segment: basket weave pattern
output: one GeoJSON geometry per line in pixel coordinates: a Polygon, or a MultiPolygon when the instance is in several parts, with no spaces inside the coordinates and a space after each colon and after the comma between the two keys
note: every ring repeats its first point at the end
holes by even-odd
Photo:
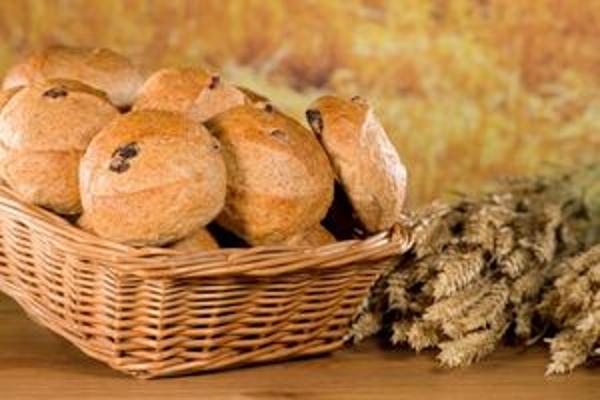
{"type": "Polygon", "coordinates": [[[0,186],[0,289],[16,300],[32,318],[70,341],[90,356],[126,373],[145,378],[182,374],[329,352],[340,347],[356,308],[380,273],[410,246],[410,236],[398,228],[362,241],[346,241],[314,249],[281,247],[267,247],[247,249],[228,249],[189,255],[166,249],[134,249],[101,239],[79,230],[53,214],[22,202],[7,188],[0,186]]]}

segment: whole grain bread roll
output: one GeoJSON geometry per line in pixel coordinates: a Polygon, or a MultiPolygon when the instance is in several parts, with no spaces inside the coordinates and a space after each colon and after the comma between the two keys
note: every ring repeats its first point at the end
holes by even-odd
{"type": "Polygon", "coordinates": [[[316,227],[311,228],[304,232],[299,233],[291,237],[284,241],[284,243],[290,245],[295,246],[299,246],[316,247],[328,244],[335,243],[336,239],[328,230],[321,225],[314,226],[316,227]]]}
{"type": "Polygon", "coordinates": [[[181,251],[190,252],[206,251],[219,249],[219,246],[217,242],[208,230],[204,228],[202,228],[189,236],[177,242],[170,246],[170,248],[181,251]]]}
{"type": "Polygon", "coordinates": [[[246,103],[246,95],[240,90],[234,86],[222,81],[218,75],[212,75],[199,68],[168,68],[157,71],[149,77],[140,90],[134,105],[133,110],[154,109],[181,112],[197,122],[203,122],[216,115],[231,108],[246,103]]]}
{"type": "Polygon", "coordinates": [[[372,108],[364,101],[358,97],[348,100],[332,96],[325,96],[316,100],[306,112],[308,122],[314,132],[319,138],[331,160],[338,178],[345,190],[360,220],[368,231],[375,232],[388,229],[396,222],[400,220],[406,195],[407,173],[404,165],[382,126],[376,117],[372,108]]]}
{"type": "Polygon", "coordinates": [[[36,81],[58,78],[80,81],[106,93],[112,103],[119,107],[125,107],[131,105],[137,91],[143,82],[142,74],[127,58],[111,50],[103,48],[95,48],[91,49],[56,46],[31,55],[22,62],[14,66],[7,72],[3,84],[4,89],[29,85],[36,81]]]}
{"type": "Polygon", "coordinates": [[[103,93],[76,81],[58,80],[51,80],[46,82],[36,82],[14,94],[0,114],[0,175],[6,183],[23,197],[26,201],[49,208],[60,214],[75,214],[81,211],[78,176],[79,162],[91,139],[119,113],[111,104],[103,93]]]}
{"type": "Polygon", "coordinates": [[[136,246],[158,246],[184,238],[209,223],[223,208],[226,190],[226,171],[219,143],[200,125],[178,113],[152,110],[130,112],[120,116],[98,134],[90,144],[82,160],[80,170],[81,193],[85,222],[97,235],[114,241],[136,246]]]}
{"type": "Polygon", "coordinates": [[[286,239],[318,224],[324,217],[331,203],[333,195],[333,173],[326,155],[313,135],[299,123],[277,111],[271,106],[260,108],[250,105],[243,105],[231,109],[208,121],[206,126],[221,142],[228,173],[226,206],[216,221],[252,245],[281,243],[286,239]]]}

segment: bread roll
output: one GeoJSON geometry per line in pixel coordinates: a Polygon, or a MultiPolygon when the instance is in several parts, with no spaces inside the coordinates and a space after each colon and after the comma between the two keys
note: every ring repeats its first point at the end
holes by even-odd
{"type": "Polygon", "coordinates": [[[315,101],[306,112],[308,123],[319,138],[332,161],[335,171],[349,198],[359,218],[369,232],[375,232],[388,229],[400,219],[406,195],[407,172],[395,148],[371,108],[360,97],[347,100],[332,96],[324,96],[315,101]]]}
{"type": "Polygon", "coordinates": [[[141,89],[134,105],[134,110],[153,109],[181,112],[197,122],[203,122],[216,115],[228,109],[245,103],[247,97],[239,89],[222,81],[218,75],[211,75],[199,68],[170,68],[157,71],[145,82],[141,89]]]}
{"type": "Polygon", "coordinates": [[[76,81],[53,80],[46,82],[38,82],[17,92],[5,106],[0,114],[0,175],[8,185],[21,195],[26,201],[49,208],[61,214],[75,214],[81,212],[78,178],[78,172],[80,159],[92,138],[118,114],[117,110],[112,106],[103,93],[76,81]]]}
{"type": "Polygon", "coordinates": [[[258,108],[251,105],[242,105],[229,110],[208,121],[206,126],[222,143],[228,174],[226,206],[216,221],[252,245],[281,243],[286,239],[318,224],[325,215],[333,197],[333,173],[325,154],[314,136],[297,122],[278,112],[272,107],[258,108]]]}
{"type": "Polygon", "coordinates": [[[170,246],[172,248],[180,251],[191,252],[206,251],[219,249],[219,245],[209,231],[203,228],[202,228],[189,236],[177,242],[170,246]]]}
{"type": "Polygon", "coordinates": [[[130,106],[137,91],[143,82],[143,77],[127,58],[108,49],[102,48],[87,49],[58,46],[49,48],[39,53],[31,55],[21,63],[14,66],[6,74],[3,85],[4,88],[12,88],[18,86],[26,86],[36,81],[58,78],[77,80],[106,93],[113,104],[119,107],[130,106]]]}
{"type": "Polygon", "coordinates": [[[136,246],[158,246],[184,238],[209,223],[223,208],[226,190],[226,171],[219,144],[204,128],[181,114],[163,111],[147,110],[128,113],[117,118],[94,138],[83,157],[80,170],[81,192],[85,221],[97,235],[114,241],[136,246]]]}
{"type": "Polygon", "coordinates": [[[335,237],[326,229],[322,225],[317,225],[317,226],[288,238],[284,243],[293,246],[299,246],[316,247],[328,244],[335,243],[336,241],[335,237]]]}

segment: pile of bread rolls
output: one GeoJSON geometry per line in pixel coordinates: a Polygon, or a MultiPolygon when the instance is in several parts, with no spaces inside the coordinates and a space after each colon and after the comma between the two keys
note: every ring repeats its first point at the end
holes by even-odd
{"type": "Polygon", "coordinates": [[[370,106],[361,98],[344,99],[332,96],[319,97],[306,112],[308,129],[260,95],[222,80],[219,76],[197,68],[167,68],[155,72],[146,78],[128,59],[108,49],[82,49],[54,47],[28,57],[7,71],[0,94],[0,179],[24,200],[75,220],[81,228],[104,238],[133,246],[168,246],[183,251],[211,250],[221,247],[213,232],[233,234],[249,245],[282,245],[317,246],[337,240],[322,224],[334,202],[334,185],[343,190],[354,215],[368,234],[384,230],[400,219],[406,192],[406,169],[370,106]]]}

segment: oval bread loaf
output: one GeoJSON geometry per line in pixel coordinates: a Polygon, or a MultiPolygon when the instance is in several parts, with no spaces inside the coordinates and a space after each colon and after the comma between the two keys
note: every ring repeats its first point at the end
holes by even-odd
{"type": "Polygon", "coordinates": [[[234,86],[222,81],[218,75],[211,75],[199,68],[168,68],[157,71],[149,77],[140,90],[134,105],[134,110],[153,109],[182,112],[196,122],[203,122],[216,115],[226,110],[246,102],[246,95],[240,90],[234,86]]]}
{"type": "Polygon", "coordinates": [[[282,114],[268,104],[264,109],[244,104],[229,110],[208,121],[207,126],[222,144],[228,172],[227,195],[226,206],[216,221],[253,245],[281,243],[286,239],[318,224],[324,217],[332,201],[333,193],[333,174],[326,155],[312,133],[292,119],[282,114]]]}
{"type": "Polygon", "coordinates": [[[331,160],[338,178],[345,190],[360,220],[368,231],[375,232],[388,229],[396,222],[400,220],[406,195],[407,172],[395,148],[374,113],[372,108],[359,98],[348,100],[332,96],[324,96],[314,102],[306,113],[309,124],[322,143],[331,160]]]}
{"type": "Polygon", "coordinates": [[[30,56],[20,63],[14,66],[7,72],[3,84],[4,88],[29,85],[36,81],[59,78],[79,81],[106,93],[113,104],[119,107],[125,107],[131,105],[137,91],[143,82],[143,77],[137,68],[125,57],[111,50],[103,48],[76,48],[60,46],[55,46],[30,56]]]}
{"type": "Polygon", "coordinates": [[[78,177],[79,161],[92,138],[118,114],[103,93],[76,81],[52,80],[47,82],[38,82],[17,92],[5,106],[0,114],[0,175],[8,185],[21,195],[28,202],[46,207],[62,214],[75,214],[81,212],[78,177]]]}
{"type": "Polygon", "coordinates": [[[85,223],[98,235],[119,242],[137,246],[158,246],[184,238],[209,223],[222,210],[226,191],[226,171],[219,144],[202,126],[178,113],[148,110],[131,112],[117,118],[94,138],[83,157],[80,170],[81,192],[85,223]]]}

